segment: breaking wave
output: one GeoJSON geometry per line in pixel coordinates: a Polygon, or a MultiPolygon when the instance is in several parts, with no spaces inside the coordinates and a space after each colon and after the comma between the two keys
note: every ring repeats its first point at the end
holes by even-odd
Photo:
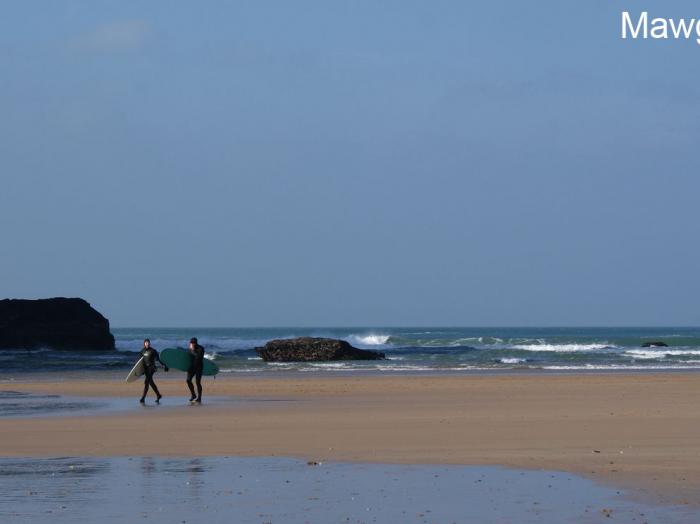
{"type": "Polygon", "coordinates": [[[676,350],[663,348],[658,350],[647,350],[643,349],[635,350],[629,350],[625,351],[625,355],[627,355],[637,359],[661,359],[676,356],[685,356],[700,355],[700,350],[696,349],[678,349],[676,350]]]}
{"type": "Polygon", "coordinates": [[[552,352],[589,352],[597,350],[610,349],[614,349],[614,347],[606,343],[575,344],[577,343],[556,344],[539,343],[535,344],[515,344],[510,346],[511,349],[515,349],[527,351],[552,352]]]}
{"type": "Polygon", "coordinates": [[[349,342],[359,345],[386,345],[391,337],[390,335],[370,334],[365,335],[350,335],[349,342]]]}
{"type": "Polygon", "coordinates": [[[523,358],[517,358],[513,357],[511,358],[502,358],[498,361],[503,364],[521,364],[527,362],[527,359],[523,358]]]}

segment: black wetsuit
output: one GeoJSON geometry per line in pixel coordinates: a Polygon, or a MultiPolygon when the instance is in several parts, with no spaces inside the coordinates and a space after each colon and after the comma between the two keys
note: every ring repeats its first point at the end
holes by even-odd
{"type": "Polygon", "coordinates": [[[165,366],[159,357],[159,353],[154,348],[151,347],[145,348],[141,351],[141,355],[144,359],[144,375],[145,375],[143,396],[141,400],[144,400],[149,390],[149,385],[153,390],[159,400],[161,395],[153,379],[153,376],[156,371],[156,362],[160,363],[164,368],[165,366]]]}
{"type": "Polygon", "coordinates": [[[191,401],[197,400],[200,403],[202,399],[202,389],[201,380],[203,371],[204,357],[204,348],[197,344],[194,348],[188,349],[193,358],[192,363],[187,373],[187,378],[186,382],[191,393],[191,401]],[[195,395],[195,390],[192,381],[193,376],[196,379],[197,395],[195,395]]]}

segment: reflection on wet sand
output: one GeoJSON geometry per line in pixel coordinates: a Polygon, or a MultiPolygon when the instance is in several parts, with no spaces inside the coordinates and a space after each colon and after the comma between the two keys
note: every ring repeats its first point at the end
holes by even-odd
{"type": "Polygon", "coordinates": [[[51,459],[27,459],[23,460],[7,459],[0,460],[0,485],[3,492],[0,507],[0,520],[4,521],[16,519],[51,520],[55,514],[60,514],[71,508],[79,508],[88,500],[93,504],[101,505],[107,502],[109,498],[108,487],[100,480],[109,475],[112,465],[110,460],[61,458],[51,459]]]}
{"type": "MultiPolygon", "coordinates": [[[[163,400],[160,405],[147,403],[143,405],[139,404],[135,398],[119,397],[102,397],[96,398],[4,390],[0,390],[0,418],[28,418],[54,416],[94,415],[128,411],[160,410],[176,407],[192,407],[181,398],[176,397],[163,400]]],[[[211,397],[207,399],[207,407],[211,405],[217,406],[231,404],[242,401],[238,399],[211,397]]]]}
{"type": "Polygon", "coordinates": [[[616,522],[651,522],[686,523],[695,522],[695,514],[687,509],[644,505],[624,498],[616,491],[568,474],[538,471],[523,471],[489,467],[380,465],[306,462],[291,459],[215,457],[197,458],[166,458],[139,457],[99,459],[62,458],[48,459],[0,459],[0,522],[73,522],[77,520],[92,522],[122,522],[146,519],[150,522],[198,522],[206,515],[207,522],[380,522],[536,522],[541,523],[571,521],[596,522],[614,515],[616,522]]]}
{"type": "Polygon", "coordinates": [[[12,391],[0,391],[0,417],[21,417],[42,416],[51,415],[59,413],[64,414],[84,410],[95,410],[107,403],[76,398],[69,398],[51,394],[36,394],[24,392],[12,391]]]}

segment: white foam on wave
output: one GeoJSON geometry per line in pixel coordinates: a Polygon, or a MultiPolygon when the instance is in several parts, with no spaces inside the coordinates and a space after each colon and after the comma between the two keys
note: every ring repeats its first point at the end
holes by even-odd
{"type": "Polygon", "coordinates": [[[225,368],[220,370],[221,373],[261,373],[261,371],[257,368],[225,368]]]}
{"type": "Polygon", "coordinates": [[[501,357],[500,362],[504,364],[518,364],[527,362],[527,360],[523,358],[502,358],[501,357]]]}
{"type": "Polygon", "coordinates": [[[551,352],[588,352],[603,349],[609,349],[615,347],[605,343],[579,344],[574,343],[568,344],[550,344],[543,343],[539,344],[519,344],[511,345],[509,349],[515,349],[528,351],[551,352]]]}
{"type": "Polygon", "coordinates": [[[391,335],[371,334],[365,335],[352,335],[349,337],[351,342],[358,344],[369,345],[385,345],[388,341],[391,335]]]}
{"type": "Polygon", "coordinates": [[[437,368],[428,366],[412,365],[387,365],[375,364],[364,366],[323,366],[303,367],[298,370],[301,372],[308,372],[319,371],[319,368],[330,371],[364,372],[371,371],[394,372],[419,372],[424,371],[433,372],[440,371],[444,372],[449,371],[456,371],[475,370],[480,368],[466,365],[455,367],[437,368]]]}
{"type": "Polygon", "coordinates": [[[661,348],[657,350],[649,350],[645,349],[635,350],[628,350],[623,353],[627,356],[630,356],[636,359],[662,359],[671,356],[700,355],[700,350],[682,349],[670,350],[665,348],[661,348]]]}
{"type": "Polygon", "coordinates": [[[700,366],[688,365],[677,363],[679,364],[667,365],[633,365],[617,364],[601,365],[592,364],[565,366],[556,365],[544,366],[538,369],[551,370],[622,370],[667,370],[690,369],[700,369],[700,366]]]}
{"type": "MultiPolygon", "coordinates": [[[[467,345],[467,346],[472,344],[476,342],[483,343],[483,337],[463,337],[465,338],[460,338],[449,342],[447,345],[453,347],[458,347],[467,345]]],[[[438,340],[437,342],[429,345],[444,345],[444,342],[438,340]]]]}
{"type": "MultiPolygon", "coordinates": [[[[420,365],[384,365],[378,364],[363,366],[346,366],[341,364],[331,365],[303,365],[299,368],[299,363],[288,364],[278,363],[267,363],[281,370],[293,370],[304,373],[315,372],[406,372],[451,372],[480,371],[491,372],[495,368],[476,365],[463,365],[439,368],[420,365]]],[[[549,365],[533,367],[533,369],[552,371],[639,371],[660,370],[700,370],[700,360],[693,360],[682,363],[658,365],[600,364],[565,365],[549,365]]],[[[226,368],[219,370],[223,373],[265,373],[259,368],[243,368],[226,368]]]]}
{"type": "Polygon", "coordinates": [[[492,336],[481,336],[477,337],[466,337],[457,339],[449,345],[464,345],[470,343],[476,342],[480,344],[489,346],[503,344],[504,340],[500,338],[492,336]]]}

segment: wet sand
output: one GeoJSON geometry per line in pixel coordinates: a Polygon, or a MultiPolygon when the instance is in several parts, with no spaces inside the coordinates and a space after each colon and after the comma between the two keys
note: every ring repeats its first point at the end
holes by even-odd
{"type": "Polygon", "coordinates": [[[134,397],[134,410],[112,414],[23,419],[0,419],[0,455],[7,457],[70,456],[289,456],[321,461],[351,461],[379,463],[497,465],[519,468],[568,471],[616,486],[635,489],[638,496],[657,502],[700,505],[700,377],[696,374],[663,374],[444,376],[377,377],[315,376],[272,378],[225,376],[204,381],[206,395],[232,398],[230,404],[218,402],[196,406],[184,406],[186,397],[182,375],[158,376],[167,401],[161,406],[142,409],[137,403],[141,384],[126,384],[118,380],[82,380],[62,383],[48,379],[0,384],[0,390],[92,397],[134,397]]]}
{"type": "Polygon", "coordinates": [[[697,522],[695,511],[689,507],[654,506],[623,498],[614,490],[570,474],[541,471],[526,471],[484,466],[387,465],[383,464],[333,463],[312,464],[289,458],[196,457],[119,457],[121,458],[0,459],[0,520],[5,523],[24,522],[55,524],[80,520],[90,522],[201,522],[204,514],[207,523],[324,523],[341,522],[364,523],[418,523],[509,522],[547,524],[566,522],[613,522],[688,524],[697,522]]]}

